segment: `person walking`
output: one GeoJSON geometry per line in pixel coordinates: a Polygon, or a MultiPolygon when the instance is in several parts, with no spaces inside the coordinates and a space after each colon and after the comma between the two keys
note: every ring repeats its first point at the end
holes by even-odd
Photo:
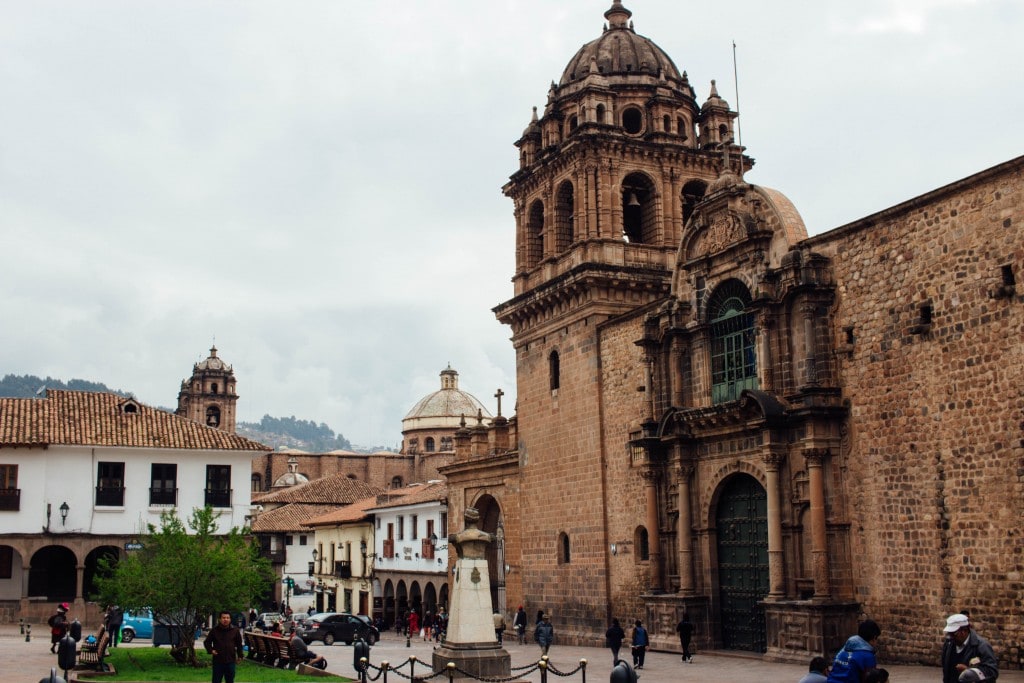
{"type": "Polygon", "coordinates": [[[863,683],[868,671],[877,668],[877,661],[875,655],[876,645],[881,633],[880,627],[872,620],[868,619],[859,624],[857,635],[851,636],[834,658],[831,670],[827,678],[827,683],[863,683]]]}
{"type": "Polygon", "coordinates": [[[648,634],[646,630],[643,626],[641,620],[636,619],[632,633],[632,653],[634,669],[642,669],[644,666],[646,652],[650,644],[648,634]]]}
{"type": "Polygon", "coordinates": [[[409,612],[408,621],[408,634],[409,638],[418,636],[420,627],[419,620],[419,614],[414,610],[409,612]]]}
{"type": "Polygon", "coordinates": [[[56,653],[56,648],[61,639],[67,635],[70,622],[67,616],[70,607],[67,601],[59,604],[54,615],[50,616],[47,622],[51,629],[51,653],[56,653]]]}
{"type": "Polygon", "coordinates": [[[232,616],[230,611],[222,610],[219,614],[218,623],[209,632],[203,643],[205,650],[212,655],[213,660],[212,673],[212,683],[234,683],[236,667],[236,663],[242,659],[244,655],[242,638],[240,630],[232,624],[232,616]]]}
{"type": "Polygon", "coordinates": [[[499,645],[503,645],[503,634],[506,629],[506,622],[503,614],[497,611],[494,611],[492,618],[496,641],[499,645]]]}
{"type": "Polygon", "coordinates": [[[682,659],[683,661],[692,663],[693,658],[690,649],[693,631],[693,625],[689,620],[687,612],[684,612],[676,628],[680,641],[682,652],[682,659]]]}
{"type": "Polygon", "coordinates": [[[513,625],[517,635],[518,644],[522,645],[525,644],[525,632],[527,625],[528,617],[522,605],[520,605],[515,615],[513,625]]]}
{"type": "Polygon", "coordinates": [[[540,646],[542,656],[547,655],[550,647],[553,642],[554,631],[550,619],[550,614],[544,612],[542,620],[535,628],[535,640],[540,646]]]}
{"type": "Polygon", "coordinates": [[[611,651],[613,659],[613,667],[619,662],[619,654],[623,640],[625,639],[625,633],[620,624],[618,618],[613,618],[611,625],[606,632],[606,645],[611,651]]]}
{"type": "Polygon", "coordinates": [[[941,656],[943,683],[962,683],[994,680],[998,678],[998,661],[989,642],[977,634],[971,627],[969,619],[965,614],[955,614],[948,617],[944,629],[945,638],[942,649],[941,656]]]}
{"type": "Polygon", "coordinates": [[[799,683],[827,683],[827,677],[828,661],[823,657],[817,656],[810,660],[809,667],[809,672],[800,679],[799,683]]]}

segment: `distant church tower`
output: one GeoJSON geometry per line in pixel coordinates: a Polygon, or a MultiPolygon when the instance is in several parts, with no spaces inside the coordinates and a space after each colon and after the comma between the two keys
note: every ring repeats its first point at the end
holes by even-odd
{"type": "Polygon", "coordinates": [[[236,403],[238,399],[233,367],[227,364],[217,356],[216,346],[210,348],[210,357],[194,365],[192,377],[182,381],[176,414],[184,416],[231,433],[236,432],[236,403]]]}

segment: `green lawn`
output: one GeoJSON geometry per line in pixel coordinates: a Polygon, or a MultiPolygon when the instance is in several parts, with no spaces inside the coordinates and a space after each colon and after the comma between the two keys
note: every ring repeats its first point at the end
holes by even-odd
{"type": "MultiPolygon", "coordinates": [[[[200,661],[206,665],[200,669],[178,665],[170,656],[168,648],[136,647],[120,647],[109,650],[106,661],[116,669],[117,674],[113,676],[104,675],[93,680],[102,681],[200,682],[205,683],[211,680],[210,656],[201,651],[197,652],[200,661]]],[[[351,679],[300,675],[294,671],[268,667],[246,660],[238,664],[235,683],[278,683],[282,681],[304,681],[325,683],[329,681],[347,681],[351,679]]]]}

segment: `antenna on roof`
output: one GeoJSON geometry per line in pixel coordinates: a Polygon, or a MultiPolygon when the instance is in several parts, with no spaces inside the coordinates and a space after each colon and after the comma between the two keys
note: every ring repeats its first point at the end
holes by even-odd
{"type": "Polygon", "coordinates": [[[732,42],[734,69],[734,84],[736,107],[736,125],[738,141],[739,146],[742,148],[742,138],[740,116],[740,106],[738,88],[738,74],[736,52],[736,43],[734,39],[732,42]]]}
{"type": "Polygon", "coordinates": [[[45,394],[46,389],[46,385],[44,384],[39,387],[35,393],[36,396],[40,396],[45,394]]]}

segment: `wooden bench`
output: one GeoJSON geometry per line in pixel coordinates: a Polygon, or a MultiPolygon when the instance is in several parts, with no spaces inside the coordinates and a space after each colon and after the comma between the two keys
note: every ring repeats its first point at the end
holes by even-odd
{"type": "Polygon", "coordinates": [[[276,666],[280,668],[295,668],[299,662],[292,647],[289,639],[257,633],[249,630],[245,635],[245,640],[249,647],[249,658],[269,666],[276,666]]]}
{"type": "Polygon", "coordinates": [[[110,643],[110,636],[102,625],[96,635],[97,641],[95,645],[86,644],[83,642],[78,653],[75,670],[85,670],[106,671],[104,660],[107,655],[107,650],[110,643]]]}

